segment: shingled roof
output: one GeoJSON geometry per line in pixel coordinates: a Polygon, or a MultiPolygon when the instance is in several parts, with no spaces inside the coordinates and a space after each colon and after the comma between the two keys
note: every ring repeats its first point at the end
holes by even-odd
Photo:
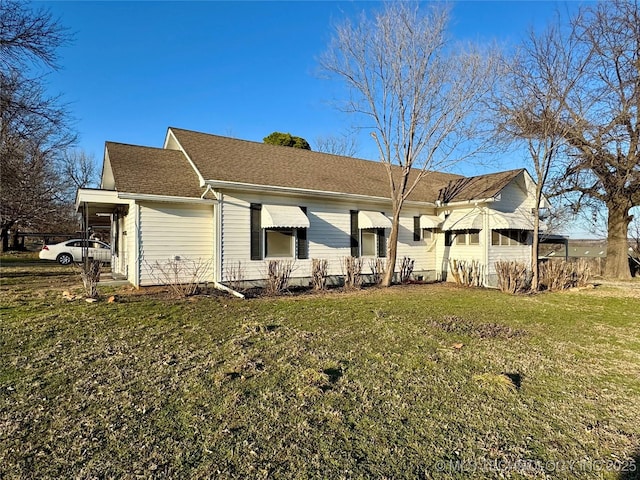
{"type": "MultiPolygon", "coordinates": [[[[380,162],[376,162],[288,147],[278,146],[230,138],[174,128],[169,128],[205,180],[212,180],[294,188],[330,192],[354,194],[375,197],[389,198],[389,184],[385,168],[380,162]]],[[[423,201],[434,201],[438,196],[439,190],[450,182],[464,178],[458,175],[436,172],[432,172],[415,190],[409,199],[423,201]]]]}
{"type": "Polygon", "coordinates": [[[182,152],[157,148],[147,147],[111,142],[106,142],[106,148],[114,177],[115,190],[122,192],[142,194],[150,194],[183,197],[200,197],[203,191],[199,184],[199,180],[197,175],[182,152]]]}
{"type": "MultiPolygon", "coordinates": [[[[351,194],[373,197],[389,198],[389,183],[384,166],[377,162],[231,138],[170,127],[169,129],[189,159],[180,150],[163,149],[108,142],[106,146],[114,177],[115,189],[123,192],[199,198],[205,189],[200,186],[197,172],[206,180],[351,194]],[[192,168],[189,158],[197,170],[192,168]]],[[[440,200],[444,203],[494,197],[512,180],[524,170],[520,169],[473,177],[431,171],[416,188],[409,199],[426,202],[440,200]]],[[[400,168],[394,167],[395,172],[400,176],[400,168]]],[[[410,179],[415,178],[416,172],[412,172],[410,179]]]]}
{"type": "Polygon", "coordinates": [[[477,176],[471,177],[463,177],[452,181],[440,190],[438,200],[444,203],[485,199],[494,197],[512,181],[512,180],[525,171],[525,169],[516,169],[507,171],[477,176]]]}

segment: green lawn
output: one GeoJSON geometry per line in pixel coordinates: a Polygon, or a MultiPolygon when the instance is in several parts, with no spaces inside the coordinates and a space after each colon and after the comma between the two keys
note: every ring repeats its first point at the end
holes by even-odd
{"type": "Polygon", "coordinates": [[[509,296],[496,291],[427,285],[244,301],[219,295],[175,301],[160,294],[102,289],[104,296],[119,292],[119,302],[91,304],[63,299],[60,292],[80,284],[72,267],[5,265],[0,268],[0,478],[616,478],[637,479],[640,468],[640,297],[599,290],[531,296],[509,296]]]}

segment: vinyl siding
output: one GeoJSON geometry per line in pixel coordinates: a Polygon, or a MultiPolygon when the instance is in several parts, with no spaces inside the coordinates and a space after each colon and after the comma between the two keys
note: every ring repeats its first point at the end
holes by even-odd
{"type": "MultiPolygon", "coordinates": [[[[244,272],[244,279],[249,281],[264,279],[267,260],[250,260],[250,216],[249,209],[251,203],[305,206],[310,224],[307,236],[309,244],[309,258],[305,260],[295,259],[295,270],[293,276],[301,278],[310,277],[312,258],[328,260],[328,275],[342,275],[341,263],[344,257],[350,256],[350,210],[364,210],[383,211],[390,218],[391,207],[380,204],[332,201],[324,201],[313,198],[300,198],[288,196],[265,195],[228,192],[224,194],[222,210],[222,282],[229,280],[228,269],[240,264],[244,272]]],[[[435,264],[435,255],[427,250],[426,241],[413,242],[413,215],[432,212],[407,209],[403,213],[399,235],[397,271],[404,255],[416,260],[414,271],[433,269],[435,264]]],[[[376,257],[363,257],[363,273],[370,274],[369,261],[376,257]]],[[[387,239],[390,232],[388,228],[386,232],[387,239]]]]}
{"type": "Polygon", "coordinates": [[[180,277],[183,282],[191,279],[194,265],[205,265],[202,280],[213,281],[213,231],[213,205],[201,206],[144,202],[140,204],[140,285],[151,285],[163,283],[163,276],[158,269],[158,264],[166,266],[168,262],[174,261],[183,262],[184,270],[180,277]]]}

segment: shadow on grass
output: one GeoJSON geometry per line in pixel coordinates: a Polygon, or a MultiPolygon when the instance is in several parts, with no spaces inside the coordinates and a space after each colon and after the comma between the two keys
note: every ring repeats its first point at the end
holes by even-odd
{"type": "Polygon", "coordinates": [[[22,270],[24,271],[8,272],[4,272],[1,277],[8,278],[36,277],[68,277],[73,275],[77,272],[69,271],[30,271],[22,270]]]}
{"type": "Polygon", "coordinates": [[[519,373],[503,373],[511,382],[517,390],[520,390],[522,383],[522,375],[519,373]]]}
{"type": "Polygon", "coordinates": [[[621,469],[620,473],[618,477],[619,480],[640,480],[640,449],[638,449],[627,459],[624,460],[621,465],[621,469]]]}

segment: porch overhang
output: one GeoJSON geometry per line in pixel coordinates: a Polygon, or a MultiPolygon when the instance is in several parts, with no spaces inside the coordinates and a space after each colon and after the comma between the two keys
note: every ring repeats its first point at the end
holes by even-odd
{"type": "Polygon", "coordinates": [[[129,200],[118,198],[118,191],[95,189],[78,189],[76,197],[75,207],[77,212],[83,215],[87,227],[94,226],[109,226],[111,220],[109,216],[120,208],[128,208],[129,200]]]}

